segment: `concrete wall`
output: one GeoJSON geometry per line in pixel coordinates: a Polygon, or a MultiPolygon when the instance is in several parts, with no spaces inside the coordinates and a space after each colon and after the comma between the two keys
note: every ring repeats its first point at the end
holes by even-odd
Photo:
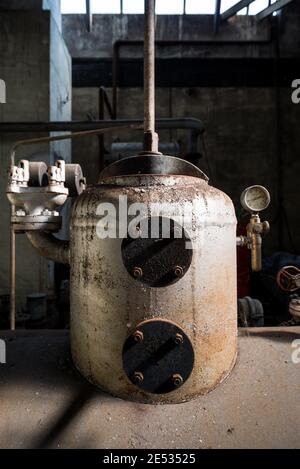
{"type": "MultiPolygon", "coordinates": [[[[277,248],[292,250],[294,245],[300,251],[300,199],[297,188],[300,171],[299,159],[295,156],[300,152],[299,120],[300,116],[300,105],[291,104],[291,88],[279,89],[280,117],[279,140],[276,131],[277,121],[276,88],[229,88],[207,88],[157,88],[156,110],[159,117],[194,117],[202,120],[206,128],[206,144],[209,163],[203,158],[202,166],[216,186],[228,193],[234,200],[238,214],[240,210],[239,195],[246,186],[258,183],[268,186],[273,198],[272,205],[266,215],[272,223],[272,232],[266,240],[266,254],[277,248]],[[278,184],[277,152],[279,145],[284,165],[282,179],[285,210],[293,240],[292,244],[285,225],[284,244],[278,246],[278,206],[277,202],[278,184]]],[[[133,39],[141,40],[143,36],[143,18],[139,15],[94,15],[93,33],[87,33],[84,15],[64,15],[63,20],[63,34],[72,56],[78,58],[111,58],[113,42],[120,40],[133,39]]],[[[254,18],[238,16],[222,26],[217,37],[213,37],[213,16],[190,16],[157,16],[156,40],[212,40],[216,39],[233,40],[252,40],[267,41],[272,35],[269,21],[255,22],[254,18]]],[[[194,48],[157,48],[157,57],[236,57],[247,58],[274,57],[274,44],[241,46],[231,45],[225,47],[213,45],[194,48]]],[[[285,9],[280,38],[280,57],[299,57],[300,35],[300,1],[297,0],[285,9]]],[[[96,182],[98,166],[98,147],[97,138],[73,143],[73,160],[81,163],[89,182],[96,182]]],[[[96,88],[73,88],[73,119],[85,119],[98,116],[98,92],[96,88]]],[[[138,118],[143,116],[143,97],[141,89],[120,88],[118,92],[118,118],[138,118]]],[[[120,57],[142,57],[142,48],[122,47],[120,57]]],[[[136,133],[113,136],[122,141],[137,140],[142,137],[136,133]]],[[[173,132],[172,138],[186,142],[187,134],[183,132],[173,132]]],[[[163,141],[171,140],[168,132],[161,132],[160,137],[163,141]]],[[[111,138],[106,138],[106,149],[110,150],[111,138]]]]}
{"type": "MultiPolygon", "coordinates": [[[[143,15],[93,15],[93,29],[91,34],[87,30],[85,15],[63,15],[62,19],[63,25],[63,34],[72,57],[78,57],[82,58],[95,57],[108,58],[112,56],[112,47],[115,42],[121,40],[143,40],[143,15]]],[[[205,40],[210,41],[215,39],[228,41],[253,39],[261,41],[268,40],[270,36],[270,28],[268,24],[255,22],[253,17],[239,16],[235,21],[223,24],[217,39],[213,34],[213,15],[161,15],[156,17],[156,40],[205,40]]],[[[187,56],[210,56],[243,56],[245,52],[243,47],[233,46],[229,48],[215,45],[208,48],[206,46],[188,49],[164,48],[163,51],[157,49],[157,57],[187,56]]],[[[270,48],[258,49],[254,46],[249,46],[246,53],[250,56],[255,56],[259,54],[268,55],[270,48]]],[[[138,50],[130,48],[130,53],[125,47],[123,51],[129,57],[141,54],[138,50]]]]}
{"type": "Polygon", "coordinates": [[[0,9],[7,10],[50,10],[60,30],[62,25],[61,16],[61,0],[0,0],[0,9]]]}
{"type": "MultiPolygon", "coordinates": [[[[65,104],[61,103],[67,96],[71,97],[71,59],[60,34],[58,23],[50,11],[44,11],[37,9],[33,11],[18,10],[14,11],[0,10],[0,77],[5,80],[7,88],[7,103],[0,106],[0,121],[46,121],[54,118],[58,120],[71,118],[71,103],[70,98],[65,104]]],[[[24,306],[27,294],[40,290],[44,291],[52,287],[52,265],[39,257],[31,247],[25,236],[17,235],[17,296],[19,309],[24,306]]],[[[0,182],[0,199],[1,211],[0,234],[0,294],[9,293],[9,206],[5,193],[7,182],[6,170],[9,163],[9,150],[14,142],[19,139],[33,137],[29,134],[23,135],[12,134],[0,137],[0,159],[1,163],[0,182]]],[[[45,145],[21,148],[17,155],[17,159],[29,157],[33,160],[44,160],[50,162],[55,157],[51,151],[59,152],[66,160],[70,160],[70,143],[63,145],[51,147],[45,145]]]]}

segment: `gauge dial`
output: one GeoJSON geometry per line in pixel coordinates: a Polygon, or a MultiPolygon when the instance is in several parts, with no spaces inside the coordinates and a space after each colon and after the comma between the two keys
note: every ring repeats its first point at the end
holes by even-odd
{"type": "Polygon", "coordinates": [[[259,212],[266,209],[269,205],[270,201],[270,195],[268,191],[265,187],[259,185],[255,185],[245,189],[240,198],[243,208],[249,212],[259,212]]]}

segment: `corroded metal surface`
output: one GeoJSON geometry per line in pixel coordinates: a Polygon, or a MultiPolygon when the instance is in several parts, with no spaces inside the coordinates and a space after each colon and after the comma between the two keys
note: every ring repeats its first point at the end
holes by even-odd
{"type": "Polygon", "coordinates": [[[88,384],[73,368],[69,351],[69,336],[67,331],[19,331],[15,333],[1,333],[0,338],[5,339],[7,346],[7,365],[0,365],[0,448],[37,448],[41,447],[64,448],[192,448],[300,448],[300,364],[292,363],[293,341],[300,339],[300,327],[268,329],[244,329],[240,331],[238,361],[229,378],[219,387],[207,395],[179,405],[153,406],[116,399],[88,384]]]}
{"type": "Polygon", "coordinates": [[[101,172],[99,178],[99,182],[103,181],[108,182],[108,179],[113,177],[134,175],[138,174],[143,175],[180,175],[198,177],[208,181],[207,176],[197,167],[191,163],[185,160],[167,155],[151,154],[146,153],[141,155],[125,158],[110,165],[101,172]]]}
{"type": "Polygon", "coordinates": [[[179,388],[189,377],[193,368],[194,362],[194,353],[192,345],[189,338],[182,329],[172,322],[163,320],[149,320],[137,325],[136,330],[129,335],[124,344],[122,353],[123,359],[123,367],[129,379],[136,386],[142,390],[156,394],[163,394],[174,391],[174,389],[179,388]]]}
{"type": "Polygon", "coordinates": [[[193,253],[193,249],[186,249],[186,243],[191,241],[181,226],[169,218],[157,217],[142,219],[137,228],[139,237],[132,238],[128,232],[128,237],[123,239],[121,246],[122,258],[125,267],[130,275],[144,284],[154,287],[160,287],[169,285],[181,279],[189,269],[191,262],[193,253]],[[146,237],[145,235],[151,232],[151,223],[157,227],[157,235],[152,237],[146,237]],[[163,237],[164,231],[169,233],[168,238],[163,237]]]}
{"type": "MultiPolygon", "coordinates": [[[[74,203],[71,227],[71,335],[72,354],[75,364],[87,379],[113,394],[123,398],[145,402],[173,403],[186,401],[200,394],[205,394],[222,382],[230,372],[235,362],[237,349],[236,262],[236,217],[231,199],[220,191],[208,185],[206,181],[198,177],[141,175],[111,178],[108,183],[88,188],[74,203]],[[127,198],[128,207],[135,203],[144,204],[139,215],[143,218],[158,216],[154,208],[163,206],[163,216],[176,220],[180,213],[189,214],[190,225],[186,230],[192,244],[193,254],[189,268],[179,280],[170,285],[154,288],[141,282],[128,273],[122,259],[122,239],[100,239],[97,235],[96,228],[101,216],[95,214],[100,203],[111,203],[119,215],[119,196],[127,198]],[[122,347],[130,331],[143,321],[153,318],[174,321],[190,338],[195,352],[195,362],[191,376],[181,387],[165,395],[155,395],[136,388],[124,372],[122,364],[122,347]]],[[[117,216],[116,226],[117,232],[120,224],[117,216]]],[[[135,270],[139,277],[143,273],[135,270]]]]}
{"type": "Polygon", "coordinates": [[[297,267],[292,265],[293,266],[285,266],[278,271],[276,279],[278,285],[283,291],[288,292],[292,292],[297,291],[300,287],[300,271],[297,267]]]}

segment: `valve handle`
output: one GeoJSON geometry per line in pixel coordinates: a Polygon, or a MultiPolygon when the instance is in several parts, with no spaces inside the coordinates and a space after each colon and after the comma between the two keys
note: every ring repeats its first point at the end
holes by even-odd
{"type": "Polygon", "coordinates": [[[294,266],[286,266],[279,270],[277,274],[277,278],[276,278],[278,286],[284,291],[287,292],[293,292],[299,289],[300,287],[300,269],[294,266]]]}

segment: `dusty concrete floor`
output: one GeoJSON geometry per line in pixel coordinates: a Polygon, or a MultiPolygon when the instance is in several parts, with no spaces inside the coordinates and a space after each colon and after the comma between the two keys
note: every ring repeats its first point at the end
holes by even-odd
{"type": "Polygon", "coordinates": [[[0,338],[7,342],[7,365],[0,365],[0,448],[38,448],[43,447],[66,448],[192,448],[300,448],[300,364],[292,363],[292,342],[300,337],[300,327],[284,329],[253,329],[240,331],[238,361],[230,377],[210,394],[185,404],[164,406],[153,406],[123,401],[109,396],[89,385],[73,368],[69,354],[69,336],[67,331],[20,331],[15,334],[8,332],[0,332],[0,338]]]}

